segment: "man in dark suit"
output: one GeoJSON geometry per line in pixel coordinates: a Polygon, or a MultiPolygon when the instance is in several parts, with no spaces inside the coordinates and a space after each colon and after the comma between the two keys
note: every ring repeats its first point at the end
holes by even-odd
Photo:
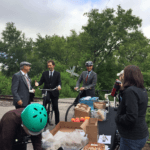
{"type": "Polygon", "coordinates": [[[93,62],[91,61],[87,61],[85,64],[85,65],[87,69],[87,71],[83,71],[78,80],[75,88],[76,91],[79,87],[81,82],[83,81],[83,85],[80,89],[82,92],[80,96],[81,97],[79,98],[88,96],[95,97],[95,88],[97,81],[97,74],[93,71],[92,70],[93,66],[93,62]]]}
{"type": "Polygon", "coordinates": [[[13,96],[13,105],[15,105],[16,109],[21,108],[25,108],[29,103],[30,105],[30,95],[31,97],[30,93],[32,93],[32,95],[35,91],[33,88],[32,90],[31,81],[27,73],[30,71],[31,67],[30,68],[31,64],[28,62],[21,62],[20,65],[20,71],[14,74],[12,80],[12,85],[11,89],[13,96]]]}
{"type": "Polygon", "coordinates": [[[57,91],[62,89],[61,88],[61,84],[60,73],[54,70],[55,64],[53,60],[49,60],[48,62],[47,60],[47,65],[49,70],[44,72],[43,73],[41,78],[39,82],[36,82],[35,80],[35,86],[39,86],[43,84],[44,82],[44,88],[42,89],[52,89],[58,86],[58,89],[58,90],[51,91],[52,92],[48,91],[47,94],[46,102],[45,104],[43,100],[43,105],[46,106],[46,105],[49,101],[51,97],[53,109],[55,113],[55,124],[56,126],[59,122],[59,112],[58,105],[59,91],[57,91]]]}

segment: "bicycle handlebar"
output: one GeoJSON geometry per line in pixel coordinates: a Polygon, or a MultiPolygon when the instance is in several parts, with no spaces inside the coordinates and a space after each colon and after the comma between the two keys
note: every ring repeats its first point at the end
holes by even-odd
{"type": "Polygon", "coordinates": [[[59,88],[57,87],[53,89],[43,89],[39,88],[39,90],[49,91],[53,91],[59,88]]]}
{"type": "MultiPolygon", "coordinates": [[[[81,88],[79,88],[75,91],[81,91],[83,91],[79,89],[81,88]]],[[[89,89],[85,89],[83,90],[88,90],[89,89]]],[[[75,89],[75,88],[74,87],[74,89],[75,89]]]]}

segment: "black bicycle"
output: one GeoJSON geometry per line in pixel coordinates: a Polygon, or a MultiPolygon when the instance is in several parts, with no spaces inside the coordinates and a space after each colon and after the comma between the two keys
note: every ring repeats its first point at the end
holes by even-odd
{"type": "Polygon", "coordinates": [[[68,119],[70,121],[72,117],[73,119],[75,116],[74,112],[75,110],[76,105],[79,103],[80,97],[83,91],[88,89],[85,89],[82,91],[78,89],[77,90],[79,93],[77,97],[74,101],[73,104],[70,105],[67,110],[65,116],[65,121],[67,122],[68,119]]]}
{"type": "Polygon", "coordinates": [[[59,88],[57,88],[57,87],[53,89],[42,89],[38,88],[41,90],[46,92],[45,93],[43,97],[43,105],[46,109],[48,117],[47,123],[44,129],[44,131],[45,131],[49,123],[50,126],[53,126],[52,122],[53,112],[53,108],[52,104],[51,99],[49,100],[47,104],[46,105],[47,91],[53,91],[59,88]]]}

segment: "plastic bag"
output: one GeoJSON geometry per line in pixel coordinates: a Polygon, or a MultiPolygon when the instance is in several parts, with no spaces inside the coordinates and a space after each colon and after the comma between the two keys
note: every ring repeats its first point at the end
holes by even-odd
{"type": "Polygon", "coordinates": [[[73,149],[80,149],[85,146],[88,142],[88,138],[83,136],[84,135],[79,134],[81,133],[77,131],[74,131],[64,137],[63,143],[63,147],[73,149]]]}
{"type": "Polygon", "coordinates": [[[52,147],[55,140],[54,141],[54,136],[51,134],[49,130],[46,130],[46,131],[42,133],[42,148],[46,148],[44,149],[51,148],[52,147]]]}
{"type": "Polygon", "coordinates": [[[42,140],[43,144],[45,141],[54,142],[54,137],[50,132],[49,130],[44,131],[46,132],[42,132],[42,140]]]}
{"type": "Polygon", "coordinates": [[[52,147],[53,147],[53,142],[45,141],[44,143],[42,143],[42,148],[46,149],[46,150],[52,150],[52,147]],[[47,148],[49,148],[47,149],[47,148]]]}
{"type": "Polygon", "coordinates": [[[56,140],[55,141],[53,144],[51,149],[47,149],[50,150],[58,150],[62,145],[62,141],[56,140]]]}
{"type": "Polygon", "coordinates": [[[56,150],[60,147],[64,147],[66,149],[68,148],[70,150],[76,150],[80,149],[85,146],[88,142],[88,140],[87,136],[85,137],[84,138],[85,132],[82,130],[76,129],[75,131],[71,132],[63,132],[59,131],[53,136],[49,131],[49,130],[42,133],[42,138],[43,136],[42,143],[43,141],[42,146],[42,148],[46,148],[46,150],[56,150]]]}
{"type": "Polygon", "coordinates": [[[95,118],[102,119],[104,122],[106,119],[106,115],[107,111],[104,109],[97,109],[99,110],[95,110],[91,111],[91,118],[95,118]]]}

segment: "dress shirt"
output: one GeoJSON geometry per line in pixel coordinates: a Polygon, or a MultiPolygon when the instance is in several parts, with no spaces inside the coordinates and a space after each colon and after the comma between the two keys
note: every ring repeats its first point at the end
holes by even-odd
{"type": "Polygon", "coordinates": [[[89,73],[87,70],[87,73],[88,77],[89,77],[92,71],[92,69],[89,73]]]}
{"type": "Polygon", "coordinates": [[[31,88],[30,81],[28,76],[26,72],[26,74],[21,70],[20,70],[23,75],[29,80],[29,84],[30,88],[29,89],[31,88]]]}
{"type": "MultiPolygon", "coordinates": [[[[51,74],[52,71],[52,76],[53,78],[54,71],[55,70],[51,71],[49,69],[49,78],[51,74]]],[[[58,85],[59,86],[61,87],[62,86],[58,85]]]]}

